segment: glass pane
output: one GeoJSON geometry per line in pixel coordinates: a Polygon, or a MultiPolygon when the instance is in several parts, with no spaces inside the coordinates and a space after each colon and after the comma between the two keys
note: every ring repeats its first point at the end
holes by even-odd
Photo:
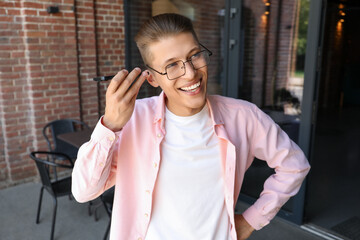
{"type": "MultiPolygon", "coordinates": [[[[293,141],[297,143],[299,134],[299,127],[301,119],[301,108],[304,78],[304,66],[309,8],[309,0],[282,1],[282,5],[274,4],[261,0],[243,1],[244,44],[243,49],[244,55],[243,83],[238,97],[254,103],[270,116],[289,136],[293,141]]],[[[263,188],[263,184],[267,177],[274,173],[266,164],[266,162],[256,159],[253,164],[246,173],[242,193],[252,198],[257,199],[263,188]]],[[[283,207],[288,210],[291,210],[291,200],[283,207]]]]}
{"type": "MultiPolygon", "coordinates": [[[[193,21],[194,27],[200,42],[207,48],[213,52],[213,54],[210,58],[210,63],[208,69],[209,73],[208,90],[210,94],[222,94],[221,78],[224,74],[222,65],[223,59],[222,47],[223,42],[224,22],[224,16],[225,0],[219,1],[213,0],[204,2],[175,0],[159,0],[151,1],[135,0],[130,2],[130,19],[131,49],[130,66],[133,67],[139,66],[143,69],[145,69],[136,45],[133,39],[139,28],[144,21],[153,15],[164,13],[178,13],[188,17],[193,21]]],[[[161,89],[155,89],[146,83],[143,86],[139,94],[140,99],[141,98],[160,94],[161,89]]]]}
{"type": "Polygon", "coordinates": [[[323,40],[321,46],[321,60],[320,73],[317,78],[318,88],[316,117],[314,123],[311,172],[307,189],[306,218],[311,224],[334,231],[338,234],[343,235],[345,239],[357,239],[351,235],[351,225],[359,232],[360,226],[352,223],[359,222],[360,212],[360,193],[359,189],[360,181],[360,123],[360,34],[359,30],[360,16],[360,1],[356,0],[340,1],[328,0],[324,6],[323,31],[323,40]]]}

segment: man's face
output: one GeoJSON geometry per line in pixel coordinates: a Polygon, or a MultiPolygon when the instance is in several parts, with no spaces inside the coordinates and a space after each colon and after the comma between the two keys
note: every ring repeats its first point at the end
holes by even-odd
{"type": "MultiPolygon", "coordinates": [[[[196,114],[202,109],[206,102],[207,82],[207,65],[195,71],[190,62],[186,62],[185,65],[186,71],[185,75],[173,80],[169,80],[166,75],[162,75],[152,71],[148,80],[151,85],[155,87],[160,86],[166,95],[166,106],[171,112],[179,116],[188,116],[196,114]]],[[[161,72],[166,72],[165,67],[179,60],[186,61],[192,56],[202,50],[198,44],[190,33],[182,33],[177,35],[167,37],[149,46],[149,52],[151,56],[151,60],[148,64],[153,68],[161,72]]]]}

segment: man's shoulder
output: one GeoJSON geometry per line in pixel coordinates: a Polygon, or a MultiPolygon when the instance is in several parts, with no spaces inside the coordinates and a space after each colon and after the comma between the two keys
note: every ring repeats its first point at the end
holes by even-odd
{"type": "Polygon", "coordinates": [[[144,106],[151,105],[158,102],[159,100],[159,96],[150,96],[152,97],[148,97],[137,99],[136,102],[137,105],[144,106]]]}
{"type": "Polygon", "coordinates": [[[209,95],[208,98],[211,105],[219,110],[227,110],[225,109],[232,110],[236,110],[253,111],[258,108],[255,104],[252,103],[245,100],[232,98],[230,97],[223,96],[217,95],[209,95]]]}
{"type": "Polygon", "coordinates": [[[134,114],[139,114],[143,116],[146,114],[150,114],[151,115],[155,114],[156,111],[158,107],[160,98],[158,97],[160,96],[151,96],[153,97],[149,97],[138,99],[136,100],[135,105],[134,114]]]}

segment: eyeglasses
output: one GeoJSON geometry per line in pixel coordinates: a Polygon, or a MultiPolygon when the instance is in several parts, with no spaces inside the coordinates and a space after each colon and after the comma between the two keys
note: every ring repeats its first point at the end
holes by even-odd
{"type": "Polygon", "coordinates": [[[208,65],[210,62],[210,57],[213,53],[205,47],[201,44],[200,44],[205,50],[200,51],[193,55],[186,61],[179,60],[170,64],[168,64],[165,68],[165,72],[163,73],[158,71],[147,65],[145,66],[161,75],[167,75],[168,80],[174,80],[186,74],[186,70],[185,63],[189,62],[195,71],[196,70],[197,70],[208,65]]]}

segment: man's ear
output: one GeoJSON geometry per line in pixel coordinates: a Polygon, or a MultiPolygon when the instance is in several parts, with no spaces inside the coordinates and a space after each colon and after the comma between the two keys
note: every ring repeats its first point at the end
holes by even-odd
{"type": "Polygon", "coordinates": [[[160,86],[159,85],[153,76],[153,74],[149,71],[148,70],[148,75],[146,79],[147,79],[148,83],[152,86],[156,88],[160,86]]]}

